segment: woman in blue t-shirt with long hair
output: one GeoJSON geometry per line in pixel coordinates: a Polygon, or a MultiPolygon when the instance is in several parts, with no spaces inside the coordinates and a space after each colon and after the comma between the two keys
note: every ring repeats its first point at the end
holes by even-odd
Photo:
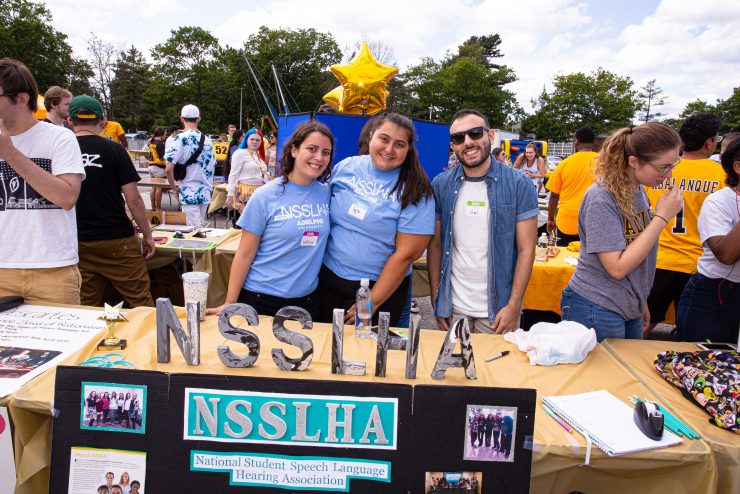
{"type": "Polygon", "coordinates": [[[411,279],[411,263],[423,254],[434,232],[435,220],[431,184],[418,159],[418,154],[414,144],[416,136],[412,120],[399,114],[389,113],[376,117],[369,141],[369,154],[347,158],[335,166],[331,178],[331,232],[320,276],[319,287],[321,299],[321,321],[331,322],[334,308],[346,309],[346,321],[353,321],[355,316],[355,295],[362,278],[368,278],[370,282],[374,320],[380,311],[390,312],[390,322],[393,327],[397,325],[407,301],[411,279]]]}
{"type": "Polygon", "coordinates": [[[207,314],[219,314],[225,305],[237,302],[248,303],[260,314],[273,316],[280,308],[290,305],[302,307],[308,311],[314,320],[318,320],[319,313],[318,290],[318,275],[329,234],[329,187],[320,181],[328,176],[334,148],[333,137],[327,126],[311,120],[300,125],[283,148],[282,165],[282,176],[257,189],[251,197],[237,223],[242,229],[240,242],[231,267],[225,304],[215,309],[208,310],[207,314]]]}

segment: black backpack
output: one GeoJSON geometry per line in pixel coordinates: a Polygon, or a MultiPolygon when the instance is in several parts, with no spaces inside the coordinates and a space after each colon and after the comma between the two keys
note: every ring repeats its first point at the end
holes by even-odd
{"type": "Polygon", "coordinates": [[[180,181],[184,179],[186,175],[187,167],[196,161],[200,155],[203,149],[205,138],[205,133],[201,131],[201,136],[198,148],[195,151],[186,162],[182,164],[176,163],[173,172],[175,181],[180,181]]]}

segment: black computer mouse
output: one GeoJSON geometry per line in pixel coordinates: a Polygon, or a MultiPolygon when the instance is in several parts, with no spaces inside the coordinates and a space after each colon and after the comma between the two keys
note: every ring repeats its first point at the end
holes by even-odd
{"type": "Polygon", "coordinates": [[[656,441],[662,440],[664,426],[664,417],[657,404],[648,401],[646,402],[638,402],[635,406],[633,418],[639,429],[649,438],[656,441]]]}

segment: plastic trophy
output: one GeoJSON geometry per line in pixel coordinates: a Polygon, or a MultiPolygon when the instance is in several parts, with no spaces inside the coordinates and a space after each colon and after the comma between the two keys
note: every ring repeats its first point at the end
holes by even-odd
{"type": "Polygon", "coordinates": [[[106,351],[121,350],[125,349],[127,345],[127,341],[119,338],[115,336],[115,327],[118,322],[128,321],[121,311],[124,302],[121,302],[113,307],[106,303],[104,305],[104,312],[96,319],[105,321],[107,325],[107,337],[101,340],[97,348],[100,351],[106,351]]]}

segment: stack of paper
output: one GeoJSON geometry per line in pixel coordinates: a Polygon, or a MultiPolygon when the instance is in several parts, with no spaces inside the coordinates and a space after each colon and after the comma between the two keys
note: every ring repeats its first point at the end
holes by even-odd
{"type": "Polygon", "coordinates": [[[681,443],[682,439],[666,429],[660,441],[654,441],[643,434],[634,422],[633,417],[634,409],[604,389],[575,395],[549,396],[543,397],[542,401],[564,420],[579,432],[590,437],[593,443],[609,455],[620,455],[633,452],[666,447],[681,443]]]}

